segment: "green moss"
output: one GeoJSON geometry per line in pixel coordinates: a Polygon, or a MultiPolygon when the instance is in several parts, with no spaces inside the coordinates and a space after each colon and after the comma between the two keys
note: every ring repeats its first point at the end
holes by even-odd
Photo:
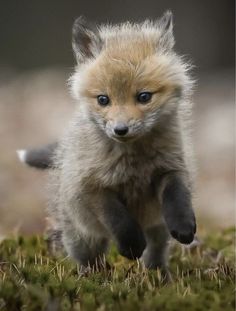
{"type": "Polygon", "coordinates": [[[49,255],[46,243],[42,237],[35,236],[31,237],[21,237],[5,240],[0,245],[0,310],[6,311],[17,310],[81,310],[116,311],[121,310],[136,311],[169,310],[173,311],[186,310],[196,311],[207,310],[234,310],[235,303],[234,292],[235,266],[234,241],[235,230],[231,228],[220,232],[213,232],[204,236],[202,245],[190,250],[182,247],[177,243],[172,246],[170,264],[174,283],[164,284],[161,279],[159,271],[149,271],[143,268],[140,264],[126,260],[118,254],[116,248],[113,246],[108,256],[112,269],[99,272],[92,272],[86,276],[77,275],[77,266],[70,259],[61,257],[55,258],[49,255]]]}

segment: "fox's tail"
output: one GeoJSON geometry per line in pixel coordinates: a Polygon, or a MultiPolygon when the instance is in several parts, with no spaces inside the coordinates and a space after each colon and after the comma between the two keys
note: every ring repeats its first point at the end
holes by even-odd
{"type": "Polygon", "coordinates": [[[53,156],[58,144],[59,143],[55,142],[42,147],[33,149],[25,150],[17,150],[17,154],[21,162],[22,162],[32,167],[34,167],[40,169],[44,169],[53,168],[54,164],[53,163],[53,156]]]}

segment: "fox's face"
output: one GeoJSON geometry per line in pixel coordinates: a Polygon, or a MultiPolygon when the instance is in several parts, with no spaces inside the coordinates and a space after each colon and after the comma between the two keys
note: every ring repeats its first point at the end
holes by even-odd
{"type": "Polygon", "coordinates": [[[110,138],[120,142],[126,142],[136,140],[149,132],[160,123],[164,115],[173,113],[185,91],[185,86],[187,82],[186,69],[178,57],[172,52],[173,42],[171,14],[167,13],[164,17],[155,24],[148,22],[138,25],[124,24],[113,28],[105,27],[96,32],[84,27],[80,20],[75,22],[74,31],[74,48],[78,61],[78,70],[73,77],[72,86],[77,98],[79,98],[91,121],[96,123],[110,138]]]}

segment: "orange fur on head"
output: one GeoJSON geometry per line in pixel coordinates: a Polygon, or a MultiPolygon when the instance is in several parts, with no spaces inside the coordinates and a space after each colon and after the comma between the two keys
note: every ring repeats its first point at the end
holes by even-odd
{"type": "MultiPolygon", "coordinates": [[[[150,112],[156,109],[167,101],[177,89],[181,88],[175,78],[175,71],[173,71],[166,56],[162,55],[156,55],[153,48],[149,50],[149,53],[136,53],[140,48],[141,42],[138,42],[137,47],[131,42],[127,49],[114,50],[114,57],[111,49],[105,50],[90,66],[84,76],[82,93],[92,110],[99,112],[108,121],[113,121],[117,118],[125,122],[139,120],[143,120],[146,112],[150,112]],[[137,94],[144,91],[153,93],[151,101],[144,105],[137,102],[137,94]],[[110,105],[106,107],[102,107],[97,104],[97,96],[101,94],[106,94],[110,99],[110,105]],[[127,50],[135,52],[132,54],[127,54],[128,59],[125,59],[127,50]]],[[[145,42],[142,44],[145,46],[145,42]]]]}
{"type": "Polygon", "coordinates": [[[189,79],[186,73],[186,66],[178,56],[172,50],[173,44],[172,23],[153,23],[148,21],[141,24],[122,24],[114,27],[104,26],[98,30],[99,44],[90,51],[86,61],[78,63],[78,69],[72,78],[72,87],[75,95],[80,101],[81,105],[106,132],[111,138],[114,126],[118,123],[123,123],[132,129],[128,132],[132,136],[140,137],[146,132],[155,127],[160,118],[160,113],[167,113],[175,106],[179,104],[181,96],[184,97],[189,85],[189,79]],[[143,92],[149,92],[153,94],[151,100],[144,105],[137,101],[137,95],[143,92]],[[109,97],[109,104],[105,107],[98,104],[97,99],[98,95],[105,95],[109,97]]]}

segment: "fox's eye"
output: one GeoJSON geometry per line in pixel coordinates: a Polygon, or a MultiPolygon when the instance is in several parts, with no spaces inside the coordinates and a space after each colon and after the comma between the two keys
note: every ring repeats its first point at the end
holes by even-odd
{"type": "Polygon", "coordinates": [[[151,100],[152,96],[152,93],[150,92],[142,92],[138,94],[137,97],[137,101],[141,103],[146,103],[151,100]]]}
{"type": "Polygon", "coordinates": [[[98,97],[97,95],[97,99],[98,103],[102,106],[105,106],[109,104],[110,100],[108,96],[104,95],[99,95],[98,97]]]}

